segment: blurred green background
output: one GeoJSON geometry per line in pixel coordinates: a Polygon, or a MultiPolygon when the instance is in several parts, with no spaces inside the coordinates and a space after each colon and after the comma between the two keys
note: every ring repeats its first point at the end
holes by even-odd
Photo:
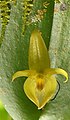
{"type": "Polygon", "coordinates": [[[1,101],[0,102],[0,120],[12,120],[12,119],[7,112],[4,107],[1,101]]]}

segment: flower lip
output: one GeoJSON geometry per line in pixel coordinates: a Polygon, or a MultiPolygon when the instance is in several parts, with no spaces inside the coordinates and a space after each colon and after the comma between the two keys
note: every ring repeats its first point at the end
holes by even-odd
{"type": "Polygon", "coordinates": [[[44,79],[39,78],[38,80],[37,78],[36,85],[38,86],[36,86],[39,91],[41,91],[44,87],[44,79]]]}
{"type": "Polygon", "coordinates": [[[41,91],[44,87],[44,84],[45,82],[43,74],[39,73],[36,77],[36,85],[37,89],[41,91]]]}

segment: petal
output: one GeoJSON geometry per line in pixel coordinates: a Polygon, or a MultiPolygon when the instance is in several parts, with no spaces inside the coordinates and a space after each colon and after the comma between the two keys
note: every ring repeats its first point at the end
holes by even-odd
{"type": "Polygon", "coordinates": [[[36,81],[37,81],[36,77],[32,77],[34,76],[30,77],[27,79],[26,80],[24,84],[24,89],[25,93],[27,96],[38,108],[39,109],[43,108],[48,101],[52,98],[56,90],[57,85],[57,81],[56,80],[54,76],[53,78],[53,76],[49,78],[45,78],[45,82],[44,87],[42,90],[38,90],[37,87],[36,81]]]}
{"type": "Polygon", "coordinates": [[[29,69],[33,70],[33,69],[37,71],[37,72],[41,72],[45,69],[50,67],[50,63],[48,51],[45,44],[43,39],[39,30],[35,29],[32,33],[30,39],[29,54],[29,69]]]}
{"type": "Polygon", "coordinates": [[[62,69],[58,68],[49,68],[51,69],[46,69],[44,73],[45,74],[49,76],[56,74],[61,74],[65,76],[66,78],[67,79],[63,82],[67,82],[68,80],[68,75],[66,71],[62,69]]]}
{"type": "Polygon", "coordinates": [[[19,71],[14,74],[12,78],[12,81],[19,77],[25,76],[28,77],[33,74],[35,73],[35,71],[29,70],[25,70],[23,71],[19,71]]]}
{"type": "Polygon", "coordinates": [[[57,87],[57,85],[58,85],[55,77],[52,76],[50,77],[45,78],[46,82],[45,81],[45,85],[42,91],[41,92],[37,90],[36,94],[38,98],[39,104],[38,109],[40,109],[44,107],[46,103],[48,103],[50,99],[51,101],[51,99],[54,95],[56,91],[57,87]]]}
{"type": "Polygon", "coordinates": [[[23,88],[24,86],[24,91],[26,95],[35,105],[39,106],[39,104],[36,94],[35,95],[36,83],[35,79],[32,75],[32,77],[27,78],[25,82],[23,88]]]}

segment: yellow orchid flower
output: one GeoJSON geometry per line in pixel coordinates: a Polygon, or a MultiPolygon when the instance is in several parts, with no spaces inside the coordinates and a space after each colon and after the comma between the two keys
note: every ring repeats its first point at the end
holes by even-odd
{"type": "Polygon", "coordinates": [[[24,91],[26,95],[38,108],[39,109],[43,108],[48,101],[52,99],[56,91],[58,84],[58,83],[54,75],[55,74],[61,74],[65,76],[66,77],[66,81],[64,82],[67,82],[68,78],[68,76],[67,71],[66,73],[63,69],[57,68],[50,68],[50,63],[48,52],[46,46],[42,37],[40,31],[35,29],[32,33],[30,38],[29,55],[29,61],[28,59],[29,65],[29,70],[25,70],[16,72],[13,76],[12,81],[19,77],[25,76],[28,77],[25,82],[23,87],[24,89],[24,91]]]}

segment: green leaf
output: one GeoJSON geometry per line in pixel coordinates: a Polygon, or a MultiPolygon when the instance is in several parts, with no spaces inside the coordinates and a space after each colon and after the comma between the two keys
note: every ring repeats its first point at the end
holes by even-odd
{"type": "Polygon", "coordinates": [[[38,120],[43,112],[42,110],[38,110],[36,106],[27,98],[23,90],[23,84],[25,80],[25,78],[20,78],[16,81],[12,83],[11,81],[12,79],[12,75],[17,71],[25,69],[28,69],[28,53],[29,41],[31,33],[34,30],[32,29],[38,28],[42,33],[43,39],[44,39],[47,46],[48,48],[49,46],[49,42],[50,38],[51,30],[53,15],[54,0],[48,0],[49,4],[50,3],[47,7],[48,8],[44,8],[43,3],[48,1],[46,0],[42,0],[34,1],[34,4],[32,12],[29,18],[36,16],[37,12],[37,11],[41,9],[41,10],[45,9],[46,11],[43,15],[43,19],[40,20],[35,22],[31,22],[29,25],[25,24],[25,25],[22,23],[26,23],[22,17],[23,17],[23,0],[17,0],[16,5],[13,5],[11,11],[10,19],[9,24],[8,24],[5,32],[5,36],[3,42],[1,46],[0,53],[0,98],[2,101],[5,107],[5,108],[12,117],[15,120],[38,120]],[[24,29],[24,35],[23,32],[23,27],[24,29]]]}
{"type": "MultiPolygon", "coordinates": [[[[49,53],[50,51],[51,65],[53,67],[57,67],[62,68],[68,72],[68,75],[70,76],[70,33],[69,35],[70,27],[70,2],[69,0],[65,0],[66,9],[64,11],[60,10],[60,8],[61,2],[58,6],[59,11],[57,12],[55,12],[54,17],[53,26],[51,39],[50,44],[50,48],[48,49],[50,49],[49,53]]],[[[69,78],[69,81],[67,83],[63,83],[63,80],[64,78],[60,76],[58,76],[57,79],[59,80],[60,84],[60,91],[56,99],[50,104],[49,105],[49,110],[47,111],[46,109],[45,113],[45,117],[46,116],[48,111],[50,113],[47,115],[49,115],[48,119],[51,120],[69,120],[70,118],[70,101],[69,103],[70,99],[70,77],[69,78]]],[[[47,120],[47,117],[46,118],[47,120]]]]}

